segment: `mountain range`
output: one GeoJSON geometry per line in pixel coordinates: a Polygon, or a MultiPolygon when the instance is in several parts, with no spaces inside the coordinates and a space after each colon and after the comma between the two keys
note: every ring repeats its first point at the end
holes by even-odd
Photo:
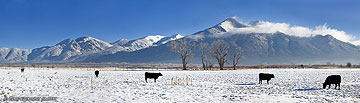
{"type": "MultiPolygon", "coordinates": [[[[110,43],[91,37],[81,37],[74,40],[72,39],[66,39],[53,46],[46,46],[29,50],[24,50],[16,48],[0,48],[0,63],[7,63],[36,62],[55,63],[78,62],[95,62],[99,63],[106,62],[110,62],[145,63],[180,63],[179,55],[169,50],[166,44],[179,39],[185,39],[190,42],[195,44],[206,43],[210,44],[215,41],[220,39],[225,40],[230,47],[230,52],[241,52],[244,57],[240,62],[244,65],[273,64],[288,64],[292,63],[303,64],[311,64],[331,62],[332,63],[344,63],[348,62],[359,63],[360,51],[360,47],[337,39],[330,35],[316,35],[308,37],[302,37],[290,35],[282,32],[266,33],[237,33],[231,32],[235,29],[258,25],[258,22],[243,23],[234,18],[229,18],[216,25],[207,29],[185,36],[178,34],[169,37],[158,35],[153,35],[133,40],[121,39],[115,42],[110,43]],[[240,48],[241,51],[236,51],[236,48],[240,48]]],[[[191,60],[191,63],[197,64],[201,63],[201,54],[199,48],[195,47],[193,51],[194,55],[191,60]]],[[[228,59],[231,59],[229,55],[228,59]]]]}

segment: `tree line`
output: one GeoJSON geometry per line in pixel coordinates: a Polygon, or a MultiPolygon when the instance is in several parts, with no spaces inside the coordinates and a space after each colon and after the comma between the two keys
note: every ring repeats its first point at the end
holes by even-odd
{"type": "Polygon", "coordinates": [[[235,70],[237,65],[239,64],[239,60],[244,57],[242,56],[241,55],[241,49],[239,48],[234,48],[236,49],[232,52],[228,49],[230,49],[229,43],[228,45],[224,40],[218,40],[213,42],[209,45],[208,43],[201,43],[197,45],[190,43],[186,40],[185,39],[181,39],[172,42],[167,45],[172,51],[177,53],[181,58],[182,62],[183,70],[186,70],[187,64],[189,63],[191,56],[193,56],[192,52],[195,47],[197,47],[200,49],[201,55],[202,66],[204,70],[208,70],[212,68],[214,64],[212,60],[207,57],[210,56],[214,58],[215,58],[218,63],[220,70],[224,70],[224,64],[229,62],[227,58],[229,55],[231,56],[233,69],[235,70]]]}

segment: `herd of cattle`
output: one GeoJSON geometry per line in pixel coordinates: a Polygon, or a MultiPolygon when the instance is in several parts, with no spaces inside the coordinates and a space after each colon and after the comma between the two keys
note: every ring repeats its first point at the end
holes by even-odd
{"type": "MultiPolygon", "coordinates": [[[[329,89],[331,86],[331,84],[335,84],[335,90],[338,86],[338,89],[340,89],[341,77],[340,75],[332,75],[328,76],[323,84],[323,89],[325,89],[329,84],[329,89]]],[[[270,82],[271,78],[275,78],[274,74],[264,73],[260,73],[259,76],[259,84],[263,84],[262,83],[263,80],[267,80],[267,84],[269,84],[269,80],[270,82]]],[[[155,83],[157,78],[158,80],[159,76],[163,76],[160,72],[158,73],[153,73],[145,72],[145,81],[147,84],[147,79],[150,78],[150,79],[154,79],[154,81],[155,83]]],[[[95,72],[95,76],[98,77],[99,73],[99,72],[97,69],[95,72]]],[[[24,68],[21,68],[21,72],[24,72],[24,68]]]]}

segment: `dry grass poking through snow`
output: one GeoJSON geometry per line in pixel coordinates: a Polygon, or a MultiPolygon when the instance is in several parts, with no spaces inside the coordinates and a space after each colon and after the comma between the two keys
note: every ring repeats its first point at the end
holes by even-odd
{"type": "Polygon", "coordinates": [[[169,85],[174,86],[178,85],[182,85],[191,86],[192,84],[192,78],[189,78],[187,75],[185,79],[185,77],[183,78],[174,77],[176,78],[172,77],[170,80],[169,85]]]}

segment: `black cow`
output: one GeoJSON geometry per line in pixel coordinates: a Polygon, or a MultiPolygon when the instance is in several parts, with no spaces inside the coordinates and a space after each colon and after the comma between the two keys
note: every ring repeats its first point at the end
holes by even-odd
{"type": "Polygon", "coordinates": [[[97,69],[95,72],[96,77],[98,77],[99,73],[99,71],[97,69]]]}
{"type": "Polygon", "coordinates": [[[269,84],[269,80],[270,82],[271,78],[274,78],[274,75],[272,74],[264,73],[260,73],[259,76],[259,84],[262,84],[262,80],[267,80],[267,84],[269,84]]]}
{"type": "Polygon", "coordinates": [[[24,68],[21,68],[21,72],[24,72],[24,68]]]}
{"type": "Polygon", "coordinates": [[[335,84],[335,90],[338,85],[340,90],[341,76],[339,75],[331,75],[329,76],[328,76],[323,84],[323,89],[325,89],[328,84],[330,89],[331,85],[331,84],[335,84]]]}
{"type": "Polygon", "coordinates": [[[159,72],[160,73],[153,73],[145,72],[145,80],[147,84],[147,78],[153,78],[156,83],[156,79],[160,76],[164,76],[159,72]]]}

